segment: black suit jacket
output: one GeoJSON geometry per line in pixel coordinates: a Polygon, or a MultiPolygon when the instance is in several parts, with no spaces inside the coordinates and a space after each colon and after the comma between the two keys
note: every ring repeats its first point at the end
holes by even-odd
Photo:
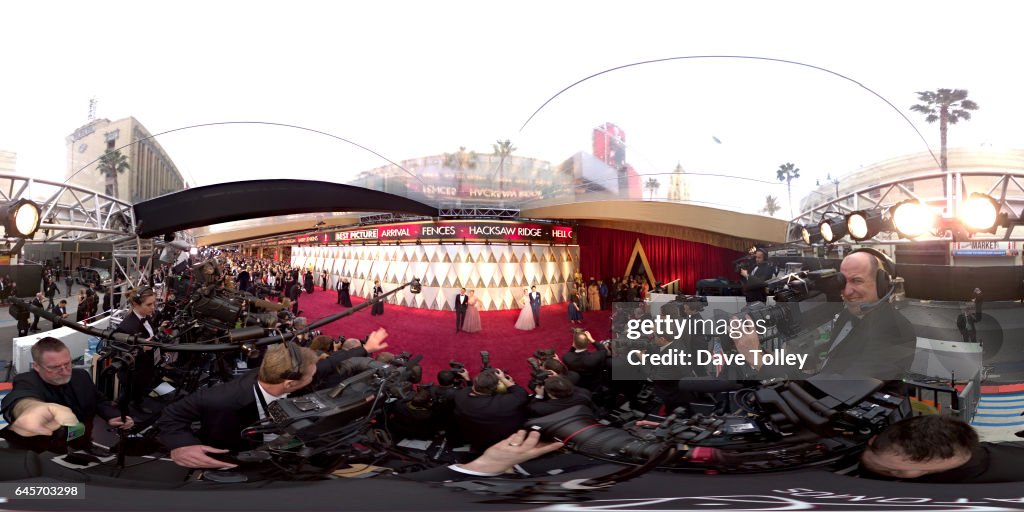
{"type": "Polygon", "coordinates": [[[571,396],[564,398],[554,398],[548,397],[544,399],[532,398],[527,407],[527,411],[529,418],[536,418],[559,412],[574,406],[581,405],[588,407],[592,412],[595,408],[592,399],[592,395],[588,390],[581,388],[575,388],[571,396]]]}
{"type": "MultiPolygon", "coordinates": [[[[257,381],[258,371],[254,370],[225,383],[202,389],[165,408],[157,425],[161,433],[157,439],[169,449],[198,444],[202,444],[234,451],[242,451],[254,448],[260,442],[241,439],[240,433],[242,429],[256,422],[260,418],[254,387],[257,381]],[[199,421],[201,426],[197,436],[192,433],[191,426],[194,421],[199,421]]],[[[366,351],[361,347],[349,351],[337,352],[327,359],[317,363],[313,389],[320,389],[339,382],[350,375],[335,372],[336,365],[349,358],[366,356],[366,351]]],[[[307,388],[289,395],[294,396],[307,392],[307,388]]]]}
{"type": "Polygon", "coordinates": [[[524,406],[528,400],[528,395],[522,387],[515,385],[508,389],[507,393],[485,396],[473,394],[471,388],[460,390],[455,395],[455,408],[460,430],[465,438],[475,449],[482,450],[514,433],[521,428],[526,419],[524,406]]]}
{"type": "Polygon", "coordinates": [[[603,377],[603,373],[608,366],[609,353],[602,344],[594,344],[596,351],[592,352],[576,352],[573,348],[562,356],[562,360],[568,369],[578,373],[580,377],[579,382],[580,386],[593,391],[600,385],[603,377]]]}
{"type": "Polygon", "coordinates": [[[749,273],[743,284],[743,292],[748,302],[767,302],[767,294],[765,290],[765,283],[772,279],[776,271],[775,267],[769,263],[765,262],[753,268],[749,273]]]}
{"type": "Polygon", "coordinates": [[[156,424],[159,431],[158,439],[168,450],[185,446],[201,444],[234,451],[243,451],[254,447],[259,443],[243,440],[240,435],[241,430],[259,419],[257,400],[254,387],[257,381],[258,371],[254,370],[223,384],[201,389],[165,408],[156,424]],[[192,433],[191,424],[198,420],[200,424],[198,437],[192,433]]]}
{"type": "Polygon", "coordinates": [[[916,336],[913,325],[889,304],[886,303],[869,312],[860,320],[844,310],[839,316],[833,328],[830,343],[831,349],[827,355],[825,363],[819,373],[856,377],[870,377],[882,380],[897,380],[910,371],[916,349],[916,336]],[[854,324],[848,335],[836,345],[834,343],[846,322],[852,320],[854,324]]]}
{"type": "Polygon", "coordinates": [[[456,294],[455,309],[457,311],[466,311],[468,308],[468,295],[460,294],[456,294]]]}
{"type": "MultiPolygon", "coordinates": [[[[62,386],[54,386],[45,382],[34,369],[17,375],[13,382],[13,389],[9,392],[0,405],[4,418],[9,422],[13,421],[12,411],[15,404],[22,399],[31,398],[67,406],[85,426],[86,435],[72,444],[76,447],[87,446],[91,438],[94,417],[98,415],[105,420],[121,415],[118,410],[96,387],[87,372],[81,369],[73,369],[70,382],[62,386]]],[[[24,448],[39,451],[64,452],[66,440],[53,437],[42,437],[22,438],[4,428],[5,437],[14,444],[24,448]]]]}

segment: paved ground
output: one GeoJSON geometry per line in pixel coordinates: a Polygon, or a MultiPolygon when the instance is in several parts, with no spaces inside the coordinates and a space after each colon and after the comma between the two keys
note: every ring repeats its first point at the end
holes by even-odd
{"type": "MultiPolygon", "coordinates": [[[[0,308],[0,361],[5,361],[0,374],[0,381],[5,380],[6,374],[6,362],[11,360],[13,351],[12,340],[17,334],[16,323],[9,312],[9,307],[4,306],[0,308]]],[[[67,291],[62,281],[58,286],[59,290],[56,300],[64,298],[68,301],[68,307],[69,317],[73,320],[78,304],[78,291],[84,287],[76,283],[73,285],[70,296],[65,297],[67,291]]],[[[39,322],[39,327],[45,330],[51,327],[50,322],[41,318],[39,322]]],[[[100,293],[100,305],[104,296],[100,293]]],[[[48,303],[44,301],[44,306],[48,306],[48,303]]]]}

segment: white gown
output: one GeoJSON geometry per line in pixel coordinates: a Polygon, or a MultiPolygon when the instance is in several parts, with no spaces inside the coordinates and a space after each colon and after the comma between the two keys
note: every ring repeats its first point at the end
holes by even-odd
{"type": "Polygon", "coordinates": [[[521,330],[532,330],[536,328],[536,325],[531,305],[528,297],[524,297],[520,302],[523,304],[521,312],[515,324],[515,328],[521,330]]]}

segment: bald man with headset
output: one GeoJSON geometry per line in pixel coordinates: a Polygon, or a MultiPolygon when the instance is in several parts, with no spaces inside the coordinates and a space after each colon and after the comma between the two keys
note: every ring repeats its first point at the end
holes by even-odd
{"type": "MultiPolygon", "coordinates": [[[[841,263],[840,272],[845,280],[842,296],[846,308],[835,319],[825,355],[821,361],[818,373],[854,378],[868,377],[884,380],[899,380],[910,370],[916,348],[916,335],[912,324],[889,303],[893,290],[892,277],[896,266],[885,255],[875,249],[861,248],[847,255],[841,263]]],[[[745,353],[747,361],[752,361],[752,351],[760,348],[756,333],[741,336],[735,343],[739,352],[745,353]]],[[[760,378],[792,376],[792,368],[779,366],[754,369],[760,378]]]]}

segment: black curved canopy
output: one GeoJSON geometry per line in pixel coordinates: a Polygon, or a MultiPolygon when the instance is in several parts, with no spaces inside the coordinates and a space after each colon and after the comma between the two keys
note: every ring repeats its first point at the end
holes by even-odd
{"type": "Polygon", "coordinates": [[[437,208],[408,198],[384,192],[348,185],[318,181],[296,180],[256,180],[217,184],[189,189],[151,199],[134,205],[138,236],[148,238],[168,233],[220,223],[255,218],[303,213],[346,211],[391,212],[428,216],[437,216],[437,208]]]}

